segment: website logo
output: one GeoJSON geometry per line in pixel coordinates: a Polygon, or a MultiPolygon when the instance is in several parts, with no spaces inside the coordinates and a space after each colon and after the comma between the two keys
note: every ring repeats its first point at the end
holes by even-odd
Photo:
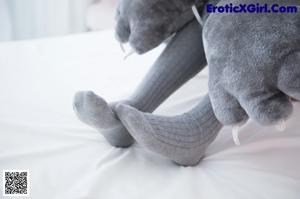
{"type": "Polygon", "coordinates": [[[287,5],[271,4],[273,5],[265,4],[258,4],[260,3],[254,4],[241,4],[235,5],[231,3],[223,6],[218,6],[211,4],[207,4],[206,7],[206,11],[209,13],[297,13],[298,11],[298,6],[294,5],[287,5]]]}

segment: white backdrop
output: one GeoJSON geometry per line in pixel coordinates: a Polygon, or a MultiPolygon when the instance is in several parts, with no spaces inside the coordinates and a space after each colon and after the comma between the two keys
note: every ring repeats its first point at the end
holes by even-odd
{"type": "Polygon", "coordinates": [[[0,0],[0,41],[26,39],[38,37],[51,36],[80,32],[86,31],[86,15],[88,5],[90,4],[92,0],[0,0]]]}

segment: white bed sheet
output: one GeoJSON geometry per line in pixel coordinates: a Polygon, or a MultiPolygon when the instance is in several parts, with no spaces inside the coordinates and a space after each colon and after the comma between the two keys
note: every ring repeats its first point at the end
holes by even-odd
{"type": "MultiPolygon", "coordinates": [[[[184,198],[193,199],[205,198],[214,199],[268,199],[300,199],[300,104],[295,104],[295,111],[284,132],[279,132],[271,127],[261,127],[250,121],[242,130],[240,138],[242,143],[240,147],[234,146],[229,128],[223,129],[217,139],[208,149],[206,158],[196,167],[179,167],[168,160],[144,149],[138,143],[128,149],[117,149],[107,144],[101,134],[79,122],[72,112],[72,96],[78,90],[92,90],[110,101],[120,99],[130,94],[141,79],[161,49],[159,49],[141,57],[134,55],[124,62],[122,53],[118,45],[114,40],[112,31],[40,40],[2,43],[0,45],[0,172],[4,169],[26,169],[30,171],[31,179],[31,198],[36,199],[96,198],[117,199],[121,198],[135,199],[146,198],[180,199],[184,198]]],[[[156,112],[163,114],[178,114],[193,106],[206,90],[206,73],[199,75],[189,82],[156,112]]]]}

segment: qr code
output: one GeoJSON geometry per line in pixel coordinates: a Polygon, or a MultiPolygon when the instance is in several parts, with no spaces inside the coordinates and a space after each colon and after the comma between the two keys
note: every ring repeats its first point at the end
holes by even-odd
{"type": "Polygon", "coordinates": [[[25,170],[4,170],[3,173],[3,195],[6,196],[29,196],[29,172],[25,170]]]}

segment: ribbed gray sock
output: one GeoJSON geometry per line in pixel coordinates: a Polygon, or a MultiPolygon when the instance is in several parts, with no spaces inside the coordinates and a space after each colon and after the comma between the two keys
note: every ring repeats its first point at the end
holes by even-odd
{"type": "Polygon", "coordinates": [[[131,145],[133,141],[133,137],[129,134],[115,114],[111,108],[105,101],[105,100],[95,94],[91,91],[80,91],[82,92],[77,92],[74,99],[73,106],[74,111],[79,119],[86,124],[91,126],[103,134],[103,135],[110,144],[117,147],[126,147],[131,145]]]}
{"type": "MultiPolygon", "coordinates": [[[[196,20],[193,20],[180,30],[168,44],[166,48],[156,61],[147,74],[132,96],[123,102],[144,112],[152,112],[175,91],[186,82],[196,75],[200,71],[206,66],[206,60],[202,40],[202,32],[201,28],[196,20]]],[[[80,120],[92,126],[101,132],[112,146],[125,147],[129,146],[133,143],[133,139],[122,124],[114,114],[115,104],[120,102],[118,102],[107,104],[104,99],[90,92],[80,92],[76,94],[74,102],[74,108],[80,120]]]]}
{"type": "Polygon", "coordinates": [[[222,126],[220,122],[216,118],[210,103],[209,97],[205,96],[198,105],[189,111],[181,115],[171,117],[154,115],[149,113],[145,113],[141,112],[136,109],[124,104],[118,104],[116,110],[117,114],[130,133],[138,142],[140,144],[151,150],[167,157],[181,165],[190,166],[197,164],[203,156],[207,147],[216,137],[222,126]]]}

